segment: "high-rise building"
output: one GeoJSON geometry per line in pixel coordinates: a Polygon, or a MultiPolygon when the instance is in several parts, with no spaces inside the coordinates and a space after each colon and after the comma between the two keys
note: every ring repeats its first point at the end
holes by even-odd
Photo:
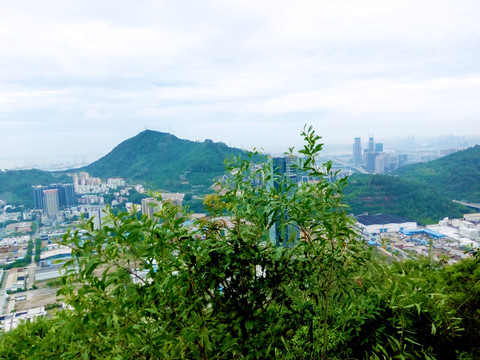
{"type": "Polygon", "coordinates": [[[48,186],[48,189],[56,189],[58,190],[59,198],[59,206],[62,207],[70,206],[74,204],[75,202],[75,198],[74,185],[72,184],[52,184],[48,186]]]}
{"type": "MultiPolygon", "coordinates": [[[[274,187],[278,191],[285,188],[292,183],[297,183],[297,170],[293,165],[295,162],[295,157],[288,156],[286,157],[275,157],[271,159],[271,163],[273,175],[274,175],[267,186],[274,187]]],[[[270,240],[278,246],[288,246],[299,237],[299,231],[292,225],[287,223],[289,217],[286,211],[284,213],[277,216],[269,234],[270,240]]]]}
{"type": "Polygon", "coordinates": [[[34,208],[37,209],[42,209],[44,208],[43,203],[43,190],[47,188],[46,187],[41,185],[33,185],[32,188],[34,204],[34,208]]]}
{"type": "Polygon", "coordinates": [[[362,164],[362,150],[361,139],[360,137],[356,137],[355,139],[354,137],[353,152],[353,162],[355,166],[361,166],[362,164]]]}
{"type": "Polygon", "coordinates": [[[59,194],[60,206],[71,206],[75,204],[75,198],[74,185],[72,184],[61,184],[61,186],[59,190],[59,194]]]}
{"type": "Polygon", "coordinates": [[[406,164],[408,160],[408,155],[406,154],[398,154],[398,167],[400,167],[406,164]]]}
{"type": "MultiPolygon", "coordinates": [[[[369,136],[368,146],[366,150],[365,148],[364,155],[364,166],[366,170],[370,172],[374,172],[375,170],[375,159],[379,154],[380,153],[376,151],[376,145],[373,136],[369,136]]],[[[381,147],[383,151],[383,144],[381,144],[381,147]]]]}
{"type": "Polygon", "coordinates": [[[375,173],[379,174],[383,174],[385,173],[388,166],[388,162],[389,160],[387,155],[379,155],[375,157],[375,173]]]}
{"type": "Polygon", "coordinates": [[[374,138],[375,137],[371,136],[370,135],[368,143],[368,147],[367,151],[370,152],[374,152],[375,150],[375,145],[374,138]]]}
{"type": "Polygon", "coordinates": [[[160,202],[155,199],[151,197],[150,198],[146,198],[142,199],[141,204],[142,215],[147,215],[148,218],[152,218],[154,214],[158,212],[160,208],[160,202]]]}
{"type": "Polygon", "coordinates": [[[105,206],[101,205],[90,205],[85,208],[86,211],[85,211],[88,215],[88,219],[92,221],[94,229],[100,229],[103,225],[103,218],[107,217],[107,213],[105,210],[105,206]]]}
{"type": "Polygon", "coordinates": [[[67,206],[75,205],[75,199],[74,184],[51,184],[48,186],[36,185],[32,186],[34,205],[34,209],[42,209],[46,210],[44,190],[57,190],[58,204],[59,208],[67,206]]]}
{"type": "Polygon", "coordinates": [[[379,153],[383,152],[383,143],[375,143],[375,152],[379,153]]]}
{"type": "Polygon", "coordinates": [[[146,214],[148,218],[152,218],[154,214],[158,212],[161,208],[163,203],[168,202],[181,207],[182,205],[185,194],[181,193],[161,193],[160,195],[162,200],[160,201],[152,197],[143,199],[142,198],[141,205],[142,214],[146,214]]]}
{"type": "Polygon", "coordinates": [[[370,172],[374,172],[375,170],[375,158],[377,157],[378,153],[374,152],[367,152],[369,151],[365,152],[365,166],[366,170],[370,172]]]}
{"type": "Polygon", "coordinates": [[[166,202],[167,201],[171,202],[173,204],[181,207],[183,203],[183,199],[185,195],[186,194],[180,193],[161,193],[160,195],[162,199],[162,203],[166,202]]]}
{"type": "Polygon", "coordinates": [[[81,185],[86,185],[88,182],[89,178],[89,174],[86,172],[80,172],[78,175],[78,184],[81,185]]]}
{"type": "Polygon", "coordinates": [[[44,210],[45,210],[47,214],[52,215],[58,213],[59,209],[59,202],[58,189],[46,189],[44,190],[43,191],[43,200],[44,210]]]}

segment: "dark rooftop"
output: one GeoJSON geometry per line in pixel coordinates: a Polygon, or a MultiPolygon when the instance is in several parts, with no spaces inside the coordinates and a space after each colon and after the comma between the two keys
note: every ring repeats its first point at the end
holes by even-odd
{"type": "Polygon", "coordinates": [[[355,216],[356,220],[360,223],[366,226],[375,224],[379,225],[381,224],[398,223],[413,222],[412,220],[399,216],[395,215],[383,214],[368,215],[362,214],[364,215],[359,215],[355,216]]]}

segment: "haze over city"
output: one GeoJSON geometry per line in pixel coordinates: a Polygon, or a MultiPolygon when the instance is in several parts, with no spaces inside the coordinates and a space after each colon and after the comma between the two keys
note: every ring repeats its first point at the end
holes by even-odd
{"type": "Polygon", "coordinates": [[[301,142],[299,134],[304,124],[312,124],[327,144],[352,144],[354,136],[365,139],[373,132],[378,139],[408,136],[480,135],[480,58],[480,3],[476,1],[339,1],[334,3],[325,1],[205,1],[200,3],[188,1],[104,1],[100,3],[91,1],[5,1],[0,6],[0,168],[13,166],[12,159],[75,158],[91,161],[107,153],[116,145],[146,128],[171,133],[180,138],[202,141],[207,138],[245,149],[261,147],[268,151],[282,151],[301,142]]]}

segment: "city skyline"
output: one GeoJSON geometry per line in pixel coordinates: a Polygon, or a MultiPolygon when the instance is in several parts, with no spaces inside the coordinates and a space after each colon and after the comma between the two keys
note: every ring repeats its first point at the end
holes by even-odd
{"type": "MultiPolygon", "coordinates": [[[[446,136],[431,137],[413,136],[399,137],[387,139],[379,139],[375,138],[376,143],[380,142],[387,152],[394,152],[438,151],[439,154],[445,151],[454,149],[459,150],[480,144],[480,136],[460,136],[448,135],[446,136]]],[[[37,169],[51,171],[72,169],[88,165],[98,160],[112,151],[119,143],[104,154],[80,154],[70,155],[54,154],[50,156],[39,156],[35,154],[24,157],[19,156],[5,157],[0,157],[0,171],[5,170],[37,169]]],[[[340,144],[329,144],[325,142],[322,153],[328,156],[352,154],[352,142],[348,143],[347,140],[340,144]]],[[[349,140],[363,139],[364,141],[360,149],[363,157],[363,151],[368,149],[368,141],[372,134],[362,137],[356,137],[349,140]]],[[[256,149],[274,156],[282,156],[285,151],[274,151],[268,152],[264,150],[265,148],[256,149]]],[[[190,139],[181,139],[191,141],[190,139]]],[[[299,146],[296,150],[300,150],[299,146]]],[[[355,165],[355,160],[352,159],[355,165]]]]}
{"type": "Polygon", "coordinates": [[[356,136],[364,141],[373,132],[378,139],[413,136],[480,136],[480,109],[476,104],[480,94],[480,71],[478,50],[480,46],[480,3],[473,1],[456,2],[452,1],[353,2],[300,1],[295,3],[280,1],[204,2],[200,5],[188,2],[111,2],[75,1],[17,2],[8,0],[2,3],[0,18],[0,39],[2,43],[0,62],[0,168],[10,168],[5,159],[62,157],[90,162],[106,154],[123,141],[134,136],[146,128],[173,134],[181,139],[221,141],[230,146],[250,150],[258,146],[269,152],[281,152],[292,146],[301,147],[300,131],[305,124],[312,125],[326,144],[350,144],[356,136]]]}

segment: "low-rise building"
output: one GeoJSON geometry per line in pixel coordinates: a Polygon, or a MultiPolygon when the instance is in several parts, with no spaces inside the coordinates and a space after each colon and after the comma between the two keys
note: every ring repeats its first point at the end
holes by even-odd
{"type": "Polygon", "coordinates": [[[5,289],[7,291],[14,291],[23,290],[26,288],[27,280],[27,269],[25,268],[14,268],[9,271],[9,273],[5,289]]]}
{"type": "MultiPolygon", "coordinates": [[[[41,253],[40,260],[37,266],[35,273],[35,281],[42,281],[62,276],[68,270],[64,268],[64,263],[71,259],[71,253],[72,249],[66,246],[59,246],[53,249],[50,249],[41,253]]],[[[76,266],[72,266],[68,269],[74,269],[76,266]]]]}
{"type": "Polygon", "coordinates": [[[399,216],[386,214],[378,214],[372,215],[364,214],[362,215],[355,216],[355,218],[360,227],[364,229],[367,233],[372,234],[380,234],[390,232],[398,232],[406,230],[413,230],[417,229],[417,223],[413,221],[399,216]]]}
{"type": "Polygon", "coordinates": [[[44,305],[40,307],[34,308],[23,311],[12,313],[13,314],[0,315],[0,327],[5,331],[9,331],[14,329],[21,323],[19,322],[29,320],[32,321],[39,317],[43,317],[47,315],[44,305]]]}

